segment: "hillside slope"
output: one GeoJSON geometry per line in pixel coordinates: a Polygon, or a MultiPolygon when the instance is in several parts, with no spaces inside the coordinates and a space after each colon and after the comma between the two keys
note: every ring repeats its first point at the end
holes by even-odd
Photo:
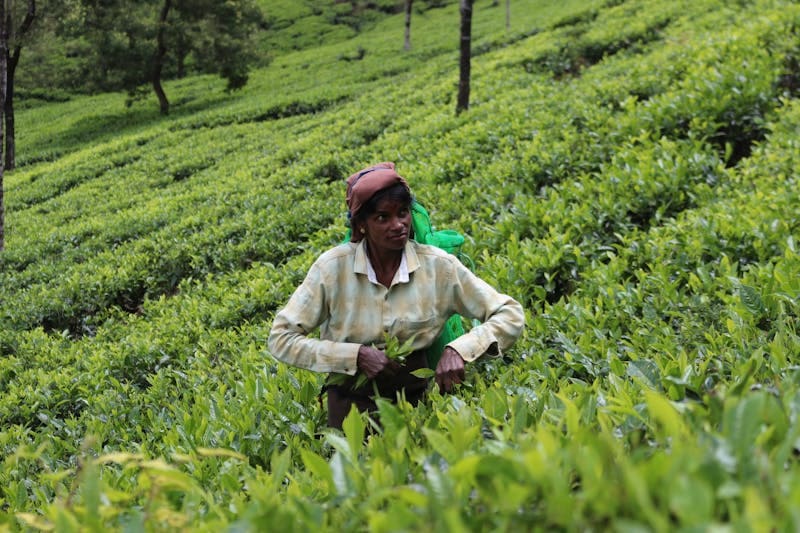
{"type": "Polygon", "coordinates": [[[106,95],[28,109],[18,116],[20,169],[6,176],[7,246],[0,260],[0,523],[71,528],[258,529],[280,522],[300,530],[607,529],[641,528],[659,531],[728,525],[756,529],[797,529],[798,468],[800,255],[800,200],[797,189],[800,71],[800,6],[790,1],[647,0],[577,1],[512,1],[512,29],[505,31],[503,10],[477,2],[471,110],[455,117],[457,12],[453,5],[414,17],[411,53],[402,53],[402,16],[391,17],[347,41],[276,57],[243,91],[228,95],[214,78],[193,78],[169,84],[176,112],[165,119],[146,101],[125,110],[121,95],[106,95]],[[322,433],[324,414],[316,400],[322,377],[276,364],[264,347],[273,312],[284,303],[315,257],[344,235],[344,178],[353,170],[383,159],[395,161],[439,227],[456,228],[469,236],[464,248],[480,276],[524,303],[528,324],[524,336],[504,358],[470,365],[467,383],[447,398],[433,391],[423,407],[381,406],[382,431],[363,443],[363,419],[349,418],[344,436],[322,433]]]}

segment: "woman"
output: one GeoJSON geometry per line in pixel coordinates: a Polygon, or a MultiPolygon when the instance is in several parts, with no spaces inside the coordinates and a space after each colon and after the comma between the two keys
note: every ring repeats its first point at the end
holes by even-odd
{"type": "Polygon", "coordinates": [[[348,177],[346,201],[350,216],[351,241],[327,251],[317,259],[286,305],[275,317],[268,343],[272,356],[285,363],[314,371],[353,375],[360,371],[371,381],[354,389],[355,377],[339,385],[328,385],[328,425],[339,429],[353,404],[361,411],[376,410],[374,394],[393,399],[402,391],[409,402],[416,404],[424,394],[429,381],[412,375],[413,371],[426,366],[426,349],[436,338],[452,313],[477,319],[483,322],[446,346],[435,370],[435,380],[441,392],[449,392],[465,378],[464,364],[486,354],[497,356],[518,338],[524,325],[524,314],[521,305],[510,297],[499,293],[463,266],[457,258],[435,247],[418,244],[412,240],[411,207],[412,197],[408,184],[395,170],[394,163],[380,163],[348,177]],[[387,335],[404,342],[411,338],[413,352],[401,366],[374,345],[382,345],[387,335]],[[319,339],[309,336],[319,327],[319,339]]]}

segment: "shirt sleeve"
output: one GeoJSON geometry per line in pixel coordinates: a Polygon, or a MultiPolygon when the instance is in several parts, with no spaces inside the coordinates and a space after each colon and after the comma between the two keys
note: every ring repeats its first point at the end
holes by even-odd
{"type": "Polygon", "coordinates": [[[449,343],[448,346],[457,351],[465,361],[470,362],[485,354],[495,357],[499,356],[515,342],[521,334],[525,323],[523,307],[512,297],[500,293],[460,263],[456,262],[453,288],[456,311],[463,316],[478,319],[481,323],[465,334],[449,343]]]}
{"type": "Polygon", "coordinates": [[[328,317],[327,293],[320,270],[316,264],[311,267],[303,282],[295,291],[284,308],[277,313],[274,319],[268,340],[268,348],[273,357],[287,364],[312,371],[323,372],[336,372],[352,375],[356,373],[359,344],[329,341],[310,337],[309,334],[319,327],[328,317]]]}

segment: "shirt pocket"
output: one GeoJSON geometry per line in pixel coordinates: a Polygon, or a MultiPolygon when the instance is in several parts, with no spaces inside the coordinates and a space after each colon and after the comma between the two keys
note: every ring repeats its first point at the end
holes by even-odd
{"type": "Polygon", "coordinates": [[[444,321],[435,316],[427,318],[413,319],[398,319],[395,323],[392,333],[399,339],[404,340],[415,336],[415,346],[426,346],[432,342],[438,334],[443,325],[444,321]]]}

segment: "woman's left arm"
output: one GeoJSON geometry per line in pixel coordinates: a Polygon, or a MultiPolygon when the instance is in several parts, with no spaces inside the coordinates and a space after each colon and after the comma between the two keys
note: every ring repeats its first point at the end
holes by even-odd
{"type": "Polygon", "coordinates": [[[499,356],[514,343],[521,334],[524,327],[525,318],[522,306],[510,296],[500,293],[460,263],[456,261],[453,287],[456,312],[463,316],[480,320],[481,324],[473,328],[464,335],[448,344],[467,362],[473,361],[482,355],[499,356]]]}

